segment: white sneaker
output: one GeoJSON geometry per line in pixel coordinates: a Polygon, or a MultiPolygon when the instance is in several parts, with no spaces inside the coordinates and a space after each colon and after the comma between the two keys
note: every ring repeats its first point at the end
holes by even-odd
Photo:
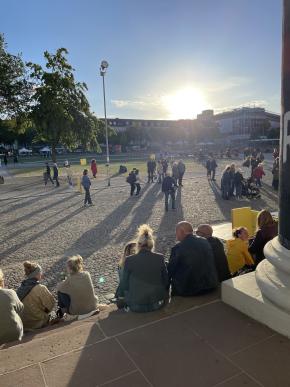
{"type": "Polygon", "coordinates": [[[72,315],[67,313],[63,316],[63,320],[67,322],[73,321],[78,319],[78,315],[72,315]]]}
{"type": "Polygon", "coordinates": [[[77,319],[80,320],[85,319],[94,315],[95,314],[99,313],[99,310],[94,310],[86,314],[78,315],[77,319]]]}

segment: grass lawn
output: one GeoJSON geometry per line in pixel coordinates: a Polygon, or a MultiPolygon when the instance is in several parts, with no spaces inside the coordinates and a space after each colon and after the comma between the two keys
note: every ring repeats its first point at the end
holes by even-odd
{"type": "MultiPolygon", "coordinates": [[[[117,161],[119,162],[112,162],[110,165],[110,175],[112,176],[118,174],[120,164],[125,165],[129,171],[135,168],[139,169],[141,177],[147,175],[147,168],[146,161],[133,161],[123,162],[117,161]]],[[[19,176],[24,177],[41,176],[46,168],[38,165],[32,167],[12,168],[14,167],[9,168],[9,173],[15,177],[19,176]]],[[[188,172],[198,172],[201,166],[192,160],[185,160],[186,168],[188,172]]],[[[79,165],[74,164],[70,167],[75,175],[82,174],[83,169],[86,168],[90,171],[90,167],[89,163],[86,167],[79,165]]],[[[105,163],[98,163],[98,175],[106,175],[107,171],[105,163]]],[[[59,166],[59,175],[65,174],[65,168],[59,166]]],[[[49,164],[52,165],[52,163],[49,164]]]]}

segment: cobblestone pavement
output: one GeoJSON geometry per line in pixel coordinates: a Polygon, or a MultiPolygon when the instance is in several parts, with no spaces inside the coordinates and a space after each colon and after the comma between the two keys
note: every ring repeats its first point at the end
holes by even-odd
{"type": "MultiPolygon", "coordinates": [[[[83,256],[86,269],[90,271],[97,293],[103,302],[109,293],[113,293],[117,285],[117,274],[116,267],[125,243],[133,237],[139,224],[148,223],[154,229],[156,237],[156,250],[168,256],[171,248],[175,242],[175,225],[178,221],[186,219],[196,226],[200,223],[216,223],[230,220],[231,208],[251,205],[255,209],[269,208],[271,210],[277,210],[277,196],[271,187],[271,174],[268,168],[262,191],[262,198],[257,200],[224,201],[220,198],[219,179],[217,175],[217,184],[211,184],[206,180],[204,166],[196,165],[196,173],[187,174],[183,188],[177,190],[177,210],[165,213],[163,199],[159,184],[143,184],[141,197],[129,197],[129,187],[123,176],[112,179],[112,185],[108,188],[105,181],[100,179],[93,181],[92,196],[95,207],[83,208],[83,196],[67,188],[64,181],[58,190],[50,186],[44,189],[41,177],[21,178],[7,178],[5,185],[0,186],[0,267],[4,270],[7,285],[13,288],[17,287],[23,276],[22,262],[28,259],[37,261],[43,266],[45,274],[45,282],[53,291],[61,273],[64,269],[67,256],[78,253],[83,256]]],[[[224,167],[226,161],[221,161],[219,171],[224,167]]],[[[235,161],[238,166],[242,161],[235,161]]]]}

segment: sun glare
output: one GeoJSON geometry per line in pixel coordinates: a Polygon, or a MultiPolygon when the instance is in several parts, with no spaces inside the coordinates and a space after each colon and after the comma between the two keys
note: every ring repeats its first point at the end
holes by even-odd
{"type": "Polygon", "coordinates": [[[203,94],[200,90],[193,88],[188,87],[177,91],[173,94],[166,95],[162,97],[162,103],[168,113],[170,119],[180,119],[195,118],[197,114],[208,107],[205,98],[203,94]]]}

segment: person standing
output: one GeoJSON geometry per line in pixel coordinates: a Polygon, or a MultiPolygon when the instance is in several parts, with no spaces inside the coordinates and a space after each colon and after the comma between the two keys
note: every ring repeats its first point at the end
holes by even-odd
{"type": "Polygon", "coordinates": [[[237,199],[242,199],[242,183],[244,179],[241,170],[237,170],[239,171],[236,171],[234,177],[235,195],[237,199]]]}
{"type": "Polygon", "coordinates": [[[222,198],[226,200],[229,200],[230,194],[230,184],[231,180],[230,171],[231,168],[228,164],[222,174],[221,183],[222,198]]]}
{"type": "Polygon", "coordinates": [[[140,193],[141,189],[141,179],[139,174],[139,170],[138,169],[134,169],[134,172],[136,176],[135,186],[136,188],[136,195],[137,197],[140,193]]]}
{"type": "Polygon", "coordinates": [[[148,179],[148,183],[152,182],[153,183],[154,174],[156,167],[156,163],[154,159],[150,159],[150,161],[149,159],[147,163],[148,179]]]}
{"type": "Polygon", "coordinates": [[[215,179],[216,171],[217,166],[218,166],[214,157],[211,157],[210,164],[210,172],[211,180],[213,181],[217,180],[215,179]]]}
{"type": "Polygon", "coordinates": [[[94,178],[96,178],[97,170],[97,164],[95,159],[92,159],[91,164],[91,171],[94,178]]]}
{"type": "Polygon", "coordinates": [[[91,206],[93,205],[91,198],[90,193],[91,182],[89,177],[88,175],[88,171],[86,168],[83,172],[83,175],[81,183],[85,191],[84,207],[87,207],[87,204],[91,206]]]}
{"type": "Polygon", "coordinates": [[[7,167],[8,161],[7,155],[5,152],[3,160],[4,162],[5,167],[7,167]]]}
{"type": "Polygon", "coordinates": [[[168,208],[169,196],[171,199],[172,208],[174,211],[175,207],[175,179],[172,177],[167,173],[163,181],[162,186],[162,192],[164,193],[165,197],[165,208],[166,212],[168,212],[168,208]]]}
{"type": "Polygon", "coordinates": [[[45,165],[45,169],[44,176],[45,186],[46,186],[49,179],[51,183],[53,184],[51,185],[54,185],[53,178],[52,180],[51,173],[51,169],[48,162],[46,162],[45,165]]]}
{"type": "Polygon", "coordinates": [[[206,163],[205,167],[206,165],[207,174],[207,178],[210,179],[211,177],[211,160],[209,157],[206,162],[206,163]]]}
{"type": "Polygon", "coordinates": [[[174,161],[172,165],[172,176],[175,182],[175,187],[179,186],[177,184],[179,177],[179,173],[178,166],[177,162],[174,161]]]}
{"type": "Polygon", "coordinates": [[[231,164],[229,173],[230,177],[230,190],[229,195],[231,198],[234,194],[234,187],[235,189],[234,183],[235,171],[236,173],[235,168],[235,164],[231,164]]]}
{"type": "Polygon", "coordinates": [[[168,267],[168,272],[172,287],[172,296],[192,296],[199,295],[214,289],[218,286],[218,277],[212,250],[206,239],[193,235],[193,226],[188,222],[184,221],[177,224],[176,229],[176,237],[179,242],[172,249],[168,267]]]}
{"type": "Polygon", "coordinates": [[[157,164],[157,173],[158,181],[157,179],[158,184],[161,184],[163,180],[164,177],[163,172],[163,166],[161,160],[159,160],[157,164]]]}
{"type": "Polygon", "coordinates": [[[183,161],[181,160],[180,159],[177,166],[178,170],[178,184],[179,186],[183,186],[182,181],[183,181],[183,177],[186,169],[186,167],[183,161]]]}
{"type": "Polygon", "coordinates": [[[57,163],[54,163],[53,166],[53,180],[55,180],[56,186],[57,187],[59,187],[60,186],[58,178],[59,177],[59,173],[57,163]]]}
{"type": "Polygon", "coordinates": [[[66,172],[68,184],[69,184],[69,188],[73,188],[73,181],[72,177],[73,175],[69,162],[66,160],[64,164],[66,172]]]}
{"type": "Polygon", "coordinates": [[[272,186],[274,190],[278,191],[279,185],[279,157],[277,157],[274,161],[272,169],[273,180],[272,181],[272,186]]]}
{"type": "Polygon", "coordinates": [[[253,178],[255,179],[255,183],[257,187],[262,187],[262,183],[261,182],[262,178],[265,174],[262,163],[261,163],[254,169],[253,174],[253,178]]]}

